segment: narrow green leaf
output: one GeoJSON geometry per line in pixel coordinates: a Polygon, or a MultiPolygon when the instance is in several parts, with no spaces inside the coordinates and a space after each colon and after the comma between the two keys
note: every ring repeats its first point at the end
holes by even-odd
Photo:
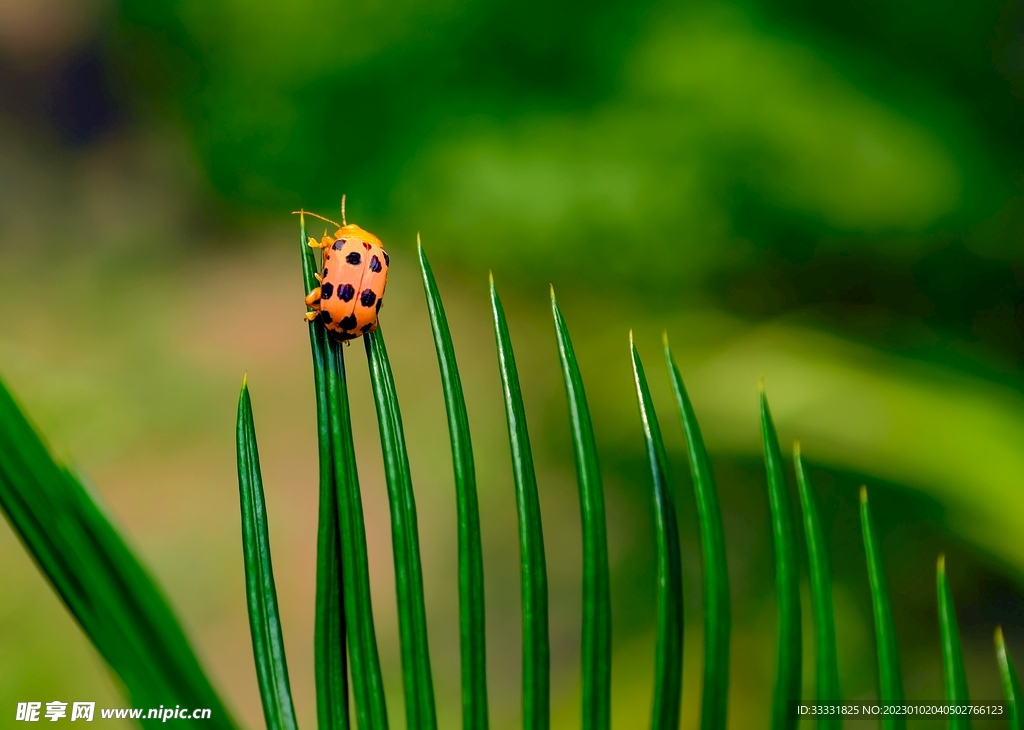
{"type": "MultiPolygon", "coordinates": [[[[795,468],[802,506],[808,554],[813,607],[815,618],[817,645],[817,687],[816,700],[818,704],[841,704],[830,565],[827,547],[819,514],[818,504],[804,466],[799,442],[795,442],[793,450],[795,468]]],[[[818,718],[818,727],[822,730],[834,730],[842,727],[842,715],[823,715],[818,718]]]]}
{"type": "Polygon", "coordinates": [[[800,702],[802,674],[802,631],[799,583],[800,575],[796,546],[795,533],[779,443],[765,393],[763,379],[760,388],[760,405],[762,432],[772,525],[779,618],[779,637],[775,691],[773,701],[771,727],[775,730],[792,730],[798,723],[797,706],[800,702]]]}
{"type": "Polygon", "coordinates": [[[653,730],[677,730],[679,726],[682,687],[683,613],[682,578],[680,544],[674,489],[668,479],[665,447],[642,364],[630,332],[630,345],[635,384],[651,478],[656,534],[658,602],[655,684],[651,726],[653,730]]]}
{"type": "Polygon", "coordinates": [[[251,403],[247,385],[243,382],[239,403],[236,434],[242,532],[247,601],[257,675],[267,728],[271,730],[293,730],[297,727],[291,695],[273,571],[262,480],[251,403]]]}
{"type": "Polygon", "coordinates": [[[1020,682],[1011,657],[1006,648],[1003,633],[1001,626],[997,626],[995,630],[995,647],[1006,703],[1009,730],[1024,730],[1024,721],[1021,708],[1024,701],[1020,682]]]}
{"type": "Polygon", "coordinates": [[[461,667],[463,724],[464,730],[487,730],[488,722],[484,581],[479,512],[475,470],[467,411],[450,331],[438,289],[424,251],[418,240],[419,256],[430,321],[440,370],[451,444],[457,504],[461,667]]]}
{"type": "Polygon", "coordinates": [[[378,419],[390,507],[400,639],[406,707],[407,727],[428,730],[436,728],[437,724],[428,643],[416,509],[402,421],[393,377],[382,333],[380,328],[363,336],[378,419]]]}
{"type": "Polygon", "coordinates": [[[156,585],[109,520],[96,499],[76,476],[55,462],[10,395],[0,381],[0,503],[10,523],[74,617],[113,670],[119,675],[135,706],[155,706],[168,703],[211,708],[213,727],[230,728],[235,725],[204,673],[176,617],[156,585]]]}
{"type": "Polygon", "coordinates": [[[343,349],[343,344],[324,334],[325,347],[328,351],[326,375],[332,460],[337,488],[343,583],[342,597],[344,606],[353,692],[355,698],[357,723],[360,730],[387,730],[388,720],[372,609],[365,527],[352,432],[343,349]]]}
{"type": "MultiPolygon", "coordinates": [[[[937,562],[937,586],[938,606],[947,704],[960,706],[970,704],[969,695],[953,598],[946,576],[944,555],[940,555],[937,562]]],[[[953,730],[967,730],[971,727],[970,714],[950,714],[949,719],[949,727],[953,730]]]]}
{"type": "Polygon", "coordinates": [[[607,730],[610,726],[611,670],[611,598],[604,497],[594,434],[583,383],[567,326],[557,304],[552,287],[551,294],[552,309],[560,358],[568,403],[580,500],[583,547],[583,606],[581,647],[582,681],[582,730],[607,730]]]}
{"type": "MultiPolygon", "coordinates": [[[[372,611],[365,529],[355,456],[342,343],[331,338],[323,327],[315,323],[312,328],[314,368],[322,367],[326,389],[326,419],[330,448],[330,461],[336,493],[337,527],[339,538],[341,582],[340,592],[329,585],[318,594],[319,627],[323,630],[318,635],[318,717],[330,716],[343,723],[339,716],[345,713],[344,658],[334,652],[343,652],[347,639],[358,728],[362,730],[387,730],[388,721],[372,611]],[[344,621],[331,619],[338,591],[344,610],[344,621]]],[[[327,516],[321,513],[321,538],[326,544],[318,559],[318,590],[320,576],[333,575],[337,570],[331,565],[329,511],[327,516]]],[[[317,267],[311,252],[303,247],[303,276],[307,290],[315,288],[313,274],[317,267]]],[[[300,216],[301,236],[306,237],[304,216],[300,216]]],[[[320,467],[325,468],[329,460],[321,452],[320,467]]],[[[321,488],[326,481],[321,471],[321,488]]]]}
{"type": "Polygon", "coordinates": [[[704,669],[701,726],[701,730],[724,730],[726,726],[729,674],[729,649],[731,618],[730,591],[724,534],[716,484],[709,456],[704,443],[698,422],[679,370],[671,353],[666,332],[663,338],[664,351],[686,439],[696,500],[702,545],[704,601],[704,669]]]}
{"type": "MultiPolygon", "coordinates": [[[[863,535],[874,615],[879,669],[879,700],[881,704],[899,705],[904,703],[904,696],[894,624],[881,555],[870,512],[866,486],[862,486],[860,492],[860,509],[863,535]]],[[[905,717],[897,715],[882,717],[883,730],[902,730],[906,724],[905,717]]]]}
{"type": "MultiPolygon", "coordinates": [[[[314,635],[314,653],[318,724],[320,730],[346,730],[350,727],[345,622],[342,590],[343,582],[336,485],[331,450],[328,397],[325,368],[327,355],[323,324],[318,319],[309,324],[309,329],[316,404],[319,465],[319,495],[316,593],[314,635]]],[[[305,294],[319,285],[314,276],[317,268],[312,249],[308,246],[304,215],[300,217],[300,247],[305,294]]]]}
{"type": "Polygon", "coordinates": [[[523,721],[525,730],[547,730],[550,724],[550,655],[548,625],[548,590],[542,525],[537,485],[520,385],[507,323],[492,277],[489,283],[497,346],[498,358],[506,411],[517,502],[520,550],[523,630],[523,721]]]}

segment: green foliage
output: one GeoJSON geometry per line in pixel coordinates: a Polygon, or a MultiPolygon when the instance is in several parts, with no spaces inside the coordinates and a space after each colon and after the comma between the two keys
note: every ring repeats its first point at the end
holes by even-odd
{"type": "Polygon", "coordinates": [[[1001,626],[997,626],[994,635],[996,655],[1003,687],[1007,710],[1009,730],[1022,730],[1024,726],[1024,717],[1022,717],[1022,710],[1024,699],[1018,675],[1011,657],[1006,648],[1003,633],[1001,626]]]}
{"type": "MultiPolygon", "coordinates": [[[[951,591],[947,580],[944,554],[938,558],[936,572],[939,620],[947,704],[963,706],[969,704],[969,695],[961,647],[959,631],[956,620],[956,612],[951,591]]],[[[971,726],[970,715],[966,714],[950,715],[949,724],[950,730],[968,730],[971,726]]]]}
{"type": "Polygon", "coordinates": [[[252,407],[247,384],[243,382],[239,402],[236,435],[246,593],[256,669],[267,727],[284,730],[298,730],[291,694],[272,564],[266,509],[252,407]]]}
{"type": "Polygon", "coordinates": [[[583,540],[583,607],[581,652],[582,674],[582,730],[608,730],[610,722],[611,682],[611,600],[604,498],[595,440],[583,382],[566,323],[558,306],[552,286],[551,301],[560,361],[568,402],[579,491],[583,540]]]}
{"type": "Polygon", "coordinates": [[[760,412],[772,526],[779,613],[779,635],[776,680],[772,711],[772,730],[792,730],[798,723],[797,706],[800,700],[801,685],[802,635],[800,599],[800,573],[791,511],[778,439],[772,420],[762,380],[760,394],[760,412]]]}
{"type": "MultiPolygon", "coordinates": [[[[878,661],[879,701],[884,704],[899,705],[904,703],[904,693],[899,662],[898,649],[889,596],[880,549],[871,516],[866,487],[862,487],[860,493],[860,513],[874,617],[878,661]]],[[[906,723],[905,716],[887,716],[882,719],[883,730],[902,730],[906,723]]]]}
{"type": "Polygon", "coordinates": [[[658,606],[655,684],[651,726],[653,730],[675,730],[679,727],[682,687],[683,617],[682,573],[675,493],[667,474],[667,456],[645,373],[631,334],[630,345],[634,378],[645,445],[654,506],[657,559],[658,606]]]}
{"type": "MultiPolygon", "coordinates": [[[[323,324],[318,320],[310,324],[309,331],[316,403],[319,469],[319,492],[316,596],[314,638],[314,654],[318,725],[325,730],[348,730],[350,723],[348,676],[340,528],[337,490],[332,450],[330,420],[331,405],[328,398],[326,378],[327,342],[323,324]]],[[[301,216],[299,241],[303,276],[304,294],[316,288],[316,263],[306,238],[305,217],[301,216]]]]}
{"type": "MultiPolygon", "coordinates": [[[[300,0],[295,4],[126,0],[82,54],[100,54],[119,101],[115,129],[178,128],[140,136],[157,159],[173,158],[162,138],[187,147],[185,188],[192,191],[196,174],[213,199],[202,206],[243,225],[247,252],[278,205],[301,199],[333,206],[345,189],[399,252],[412,250],[397,233],[430,220],[432,263],[461,266],[463,276],[492,265],[517,286],[555,278],[566,308],[568,292],[598,293],[598,284],[631,278],[646,303],[589,330],[572,328],[595,418],[612,410],[622,387],[585,359],[606,332],[650,325],[688,316],[686,341],[702,348],[700,328],[730,329],[724,310],[770,349],[779,345],[778,330],[761,339],[758,324],[796,325],[780,336],[801,344],[803,405],[786,427],[803,433],[823,464],[932,493],[949,508],[950,528],[1008,566],[1024,566],[1020,490],[1014,489],[1022,422],[1020,405],[992,393],[992,380],[1019,390],[1020,219],[1021,95],[1013,3],[997,0],[953,4],[936,13],[926,1],[816,3],[800,0],[706,3],[597,2],[582,12],[571,4],[502,0],[467,3],[300,0]],[[891,428],[871,430],[871,418],[854,408],[840,428],[829,417],[837,361],[873,379],[862,387],[885,396],[878,404],[897,417],[891,428]],[[954,384],[915,370],[922,360],[973,375],[954,384]],[[970,495],[972,510],[953,509],[951,495],[970,495]],[[958,449],[935,449],[935,443],[961,443],[958,449]],[[875,341],[884,355],[860,347],[875,341]]],[[[694,395],[706,426],[731,433],[725,461],[758,451],[757,430],[737,424],[748,383],[726,384],[734,369],[719,366],[694,395]]],[[[704,682],[703,723],[725,704],[729,646],[705,618],[705,672],[720,683],[704,682]],[[717,646],[724,664],[709,663],[717,646]]],[[[634,454],[602,444],[602,463],[609,486],[634,454]]],[[[539,411],[531,435],[538,449],[560,422],[539,411]]],[[[907,585],[899,603],[930,598],[930,584],[907,585]]],[[[337,518],[322,499],[323,536],[337,518]]],[[[705,543],[702,548],[705,584],[715,575],[705,543]]],[[[483,682],[482,662],[462,676],[483,682]]],[[[489,456],[490,440],[477,443],[477,460],[489,456]]],[[[405,333],[388,326],[393,352],[405,333]]],[[[474,380],[462,350],[462,377],[474,380]]],[[[899,638],[918,642],[920,630],[899,638]]]]}
{"type": "Polygon", "coordinates": [[[523,714],[524,730],[545,730],[550,725],[550,653],[548,627],[548,588],[539,499],[522,395],[506,318],[492,276],[490,283],[490,293],[498,354],[498,360],[505,405],[516,493],[519,530],[523,633],[523,714]]]}
{"type": "MultiPolygon", "coordinates": [[[[831,575],[827,547],[819,513],[818,503],[807,474],[802,457],[799,442],[795,442],[793,450],[794,462],[803,514],[816,633],[816,703],[821,704],[837,704],[841,702],[831,575]]],[[[842,716],[821,716],[818,721],[820,730],[834,730],[842,727],[842,716]]]]}
{"type": "Polygon", "coordinates": [[[402,423],[394,381],[380,328],[364,336],[371,382],[378,418],[390,507],[400,636],[407,722],[408,727],[429,730],[437,726],[428,644],[416,509],[402,423]]]}
{"type": "MultiPolygon", "coordinates": [[[[213,190],[235,207],[253,214],[301,199],[336,204],[325,179],[415,221],[430,215],[443,230],[442,243],[470,255],[483,234],[510,266],[522,245],[544,250],[556,242],[577,254],[596,246],[593,210],[599,208],[619,226],[644,228],[628,245],[662,247],[661,267],[680,275],[693,263],[727,264],[734,231],[764,246],[787,230],[862,234],[905,250],[920,244],[917,237],[885,238],[891,229],[919,231],[971,192],[972,212],[1008,193],[974,140],[994,138],[1015,157],[1022,146],[1005,121],[1020,111],[1010,85],[993,73],[986,19],[998,14],[998,0],[983,0],[936,20],[921,0],[909,0],[897,11],[881,12],[877,3],[829,5],[774,0],[689,6],[675,11],[657,3],[602,0],[580,14],[572,5],[504,0],[453,4],[427,0],[383,6],[364,0],[339,5],[321,0],[307,0],[286,6],[127,0],[105,50],[131,80],[130,93],[177,112],[213,190]],[[345,43],[332,43],[330,52],[312,51],[309,25],[312,18],[327,28],[345,28],[345,43]],[[325,99],[359,103],[365,114],[332,115],[325,99]],[[950,115],[978,107],[995,110],[981,119],[951,124],[950,115]],[[535,235],[515,240],[505,223],[526,220],[535,235]],[[696,232],[714,237],[714,246],[702,246],[696,232]]],[[[582,265],[595,274],[607,256],[551,257],[552,266],[582,265]]]]}
{"type": "Polygon", "coordinates": [[[448,422],[457,499],[461,678],[462,684],[463,724],[465,730],[486,730],[488,723],[485,614],[483,563],[475,470],[466,405],[450,332],[439,292],[423,248],[419,244],[418,251],[432,332],[437,353],[448,422]]]}
{"type": "MultiPolygon", "coordinates": [[[[199,666],[173,614],[142,567],[79,481],[53,460],[4,387],[0,386],[0,505],[40,567],[138,707],[175,702],[214,709],[214,727],[233,728],[232,721],[199,666]]],[[[310,332],[318,428],[320,478],[315,646],[319,727],[348,730],[351,692],[359,730],[386,730],[388,721],[372,613],[365,530],[352,435],[343,347],[315,320],[310,332]]],[[[608,730],[611,712],[611,602],[605,505],[597,449],[579,363],[564,319],[552,292],[551,303],[577,470],[583,538],[582,718],[584,730],[608,730]]],[[[407,726],[431,729],[437,725],[428,643],[415,502],[397,392],[380,329],[363,337],[379,424],[391,515],[407,726]]],[[[420,263],[448,415],[458,513],[460,625],[464,728],[482,730],[488,726],[482,551],[474,466],[466,407],[452,341],[437,285],[421,246],[420,263]]],[[[518,511],[523,624],[523,723],[526,730],[544,730],[550,724],[550,697],[547,576],[539,496],[521,388],[505,314],[492,279],[490,293],[518,511]]],[[[630,352],[654,510],[657,611],[652,729],[677,730],[681,713],[684,627],[683,576],[677,496],[668,474],[668,459],[647,377],[631,334],[630,352]]],[[[248,386],[243,381],[236,432],[244,568],[256,670],[268,730],[296,729],[278,608],[254,421],[248,386]]],[[[730,603],[724,532],[714,477],[694,411],[666,338],[663,352],[683,427],[694,484],[703,558],[705,654],[702,730],[725,728],[729,670],[730,603]]],[[[800,698],[801,646],[799,562],[781,451],[763,388],[760,403],[780,614],[779,648],[772,727],[795,727],[794,705],[800,698]]],[[[817,640],[817,702],[841,702],[828,552],[817,502],[797,443],[794,462],[803,513],[817,640]]],[[[889,593],[866,490],[861,488],[860,513],[875,623],[881,703],[900,704],[904,696],[889,593]]],[[[970,701],[952,594],[941,556],[935,578],[948,703],[962,705],[970,701]]],[[[1012,728],[1021,727],[1021,689],[1000,629],[995,630],[996,653],[1012,728]]],[[[304,217],[300,224],[304,288],[315,287],[316,260],[307,244],[304,217]]],[[[883,716],[884,728],[904,727],[902,716],[883,716]]],[[[969,718],[952,717],[951,727],[969,728],[969,718]]],[[[819,727],[841,727],[841,718],[824,718],[819,727]]]]}
{"type": "MultiPolygon", "coordinates": [[[[97,500],[72,472],[54,461],[4,385],[0,381],[0,505],[15,531],[72,615],[117,676],[135,707],[182,706],[211,708],[211,726],[228,730],[235,724],[201,667],[178,621],[157,586],[105,514],[97,500]]],[[[160,726],[161,722],[148,720],[145,725],[160,726]]]]}
{"type": "Polygon", "coordinates": [[[687,443],[688,453],[696,498],[702,545],[704,592],[704,669],[701,730],[725,730],[727,715],[729,662],[729,644],[731,615],[728,572],[724,535],[716,485],[710,461],[697,420],[680,372],[671,353],[666,332],[663,341],[666,360],[687,443]]]}
{"type": "MultiPolygon", "coordinates": [[[[333,475],[337,490],[344,617],[344,624],[347,634],[353,693],[355,699],[357,724],[360,730],[387,730],[388,719],[374,625],[364,522],[352,434],[343,349],[342,344],[330,338],[323,326],[314,327],[314,336],[320,339],[320,351],[324,353],[327,418],[333,475]]],[[[308,246],[302,245],[304,283],[309,286],[309,274],[317,269],[308,246]]],[[[300,215],[301,239],[306,241],[305,218],[300,215]]],[[[340,686],[337,677],[331,691],[336,692],[340,686]]],[[[314,342],[314,363],[316,368],[317,347],[314,342]]],[[[340,651],[338,645],[327,651],[340,651]]],[[[327,556],[321,555],[317,559],[326,561],[327,556]]],[[[335,659],[332,663],[335,667],[341,663],[335,659]]],[[[326,479],[321,472],[321,485],[326,479]]],[[[321,456],[321,467],[326,463],[321,456]]]]}

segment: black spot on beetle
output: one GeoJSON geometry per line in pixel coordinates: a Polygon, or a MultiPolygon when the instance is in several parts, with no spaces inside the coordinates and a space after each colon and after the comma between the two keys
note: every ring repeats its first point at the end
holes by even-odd
{"type": "Polygon", "coordinates": [[[361,254],[356,251],[351,251],[346,257],[346,261],[350,264],[355,265],[359,265],[361,262],[361,254]]]}
{"type": "Polygon", "coordinates": [[[320,310],[320,316],[319,314],[321,320],[325,325],[329,324],[333,321],[331,316],[329,312],[325,310],[320,310]]]}
{"type": "Polygon", "coordinates": [[[390,266],[390,260],[389,256],[386,251],[381,250],[384,257],[385,263],[386,265],[390,266]]]}
{"type": "Polygon", "coordinates": [[[357,321],[355,315],[349,315],[339,321],[339,325],[345,330],[351,330],[356,327],[357,321]]]}
{"type": "Polygon", "coordinates": [[[374,323],[372,322],[363,326],[360,331],[363,333],[369,332],[374,327],[374,323]]]}
{"type": "Polygon", "coordinates": [[[332,247],[332,248],[336,250],[340,250],[344,245],[346,240],[342,239],[337,239],[334,243],[332,247]]]}
{"type": "Polygon", "coordinates": [[[361,293],[360,298],[360,303],[365,307],[369,307],[373,306],[377,298],[375,294],[372,289],[366,289],[361,293]]]}
{"type": "Polygon", "coordinates": [[[355,294],[355,288],[350,284],[345,284],[338,288],[338,296],[342,301],[347,302],[351,301],[355,294]]]}
{"type": "Polygon", "coordinates": [[[326,278],[328,275],[328,270],[325,266],[324,270],[323,268],[322,277],[326,278]]]}
{"type": "Polygon", "coordinates": [[[376,307],[376,312],[380,313],[379,312],[382,306],[383,302],[383,297],[381,297],[381,298],[377,300],[376,307]]]}
{"type": "Polygon", "coordinates": [[[370,270],[375,273],[378,273],[383,269],[379,258],[375,254],[371,259],[369,266],[370,270]]]}
{"type": "Polygon", "coordinates": [[[372,245],[366,242],[363,242],[364,247],[366,250],[370,250],[372,245]]]}
{"type": "Polygon", "coordinates": [[[321,299],[330,299],[334,292],[334,285],[328,282],[324,282],[321,286],[321,299]]]}

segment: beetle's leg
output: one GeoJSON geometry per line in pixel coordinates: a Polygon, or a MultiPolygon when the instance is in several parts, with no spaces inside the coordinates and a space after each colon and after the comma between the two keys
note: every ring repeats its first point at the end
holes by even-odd
{"type": "Polygon", "coordinates": [[[321,241],[317,242],[315,238],[309,237],[308,244],[309,247],[314,248],[323,249],[328,247],[331,243],[331,239],[325,234],[321,241]]]}
{"type": "Polygon", "coordinates": [[[305,302],[307,306],[315,309],[319,309],[321,296],[321,288],[316,286],[305,298],[305,302]]]}
{"type": "Polygon", "coordinates": [[[314,311],[310,311],[305,314],[304,318],[307,322],[311,322],[315,320],[320,314],[320,310],[316,310],[314,311]]]}
{"type": "Polygon", "coordinates": [[[323,276],[319,273],[314,273],[314,276],[317,281],[321,283],[323,282],[323,276]]]}

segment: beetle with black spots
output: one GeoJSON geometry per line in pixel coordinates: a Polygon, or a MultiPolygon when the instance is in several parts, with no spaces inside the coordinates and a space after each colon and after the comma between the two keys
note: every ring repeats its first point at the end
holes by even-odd
{"type": "MultiPolygon", "coordinates": [[[[304,318],[310,322],[320,319],[331,336],[342,341],[348,341],[376,329],[378,325],[377,317],[381,307],[386,285],[390,259],[381,242],[375,235],[345,221],[343,197],[342,206],[342,224],[331,237],[325,234],[319,242],[310,237],[308,246],[322,250],[322,272],[315,275],[320,284],[306,296],[305,301],[310,310],[304,318]]],[[[296,211],[300,214],[310,215],[336,225],[333,221],[305,211],[296,211]]]]}

